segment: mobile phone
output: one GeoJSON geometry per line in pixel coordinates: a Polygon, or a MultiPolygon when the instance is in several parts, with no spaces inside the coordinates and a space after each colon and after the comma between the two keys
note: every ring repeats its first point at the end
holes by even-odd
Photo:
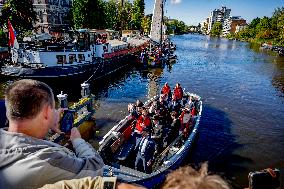
{"type": "Polygon", "coordinates": [[[60,127],[61,131],[65,133],[69,133],[71,130],[73,126],[74,122],[74,111],[66,110],[64,110],[63,114],[60,121],[60,127]]]}

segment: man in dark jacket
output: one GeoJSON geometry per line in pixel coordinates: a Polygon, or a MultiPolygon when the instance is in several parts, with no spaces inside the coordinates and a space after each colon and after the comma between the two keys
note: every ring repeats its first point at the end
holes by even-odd
{"type": "Polygon", "coordinates": [[[0,128],[1,128],[5,127],[7,119],[6,118],[6,114],[5,101],[4,100],[0,100],[0,128]]]}
{"type": "Polygon", "coordinates": [[[146,127],[144,129],[143,127],[142,137],[137,139],[137,141],[135,149],[138,150],[136,159],[135,164],[135,169],[139,171],[142,171],[146,173],[150,173],[151,171],[151,166],[152,166],[155,149],[156,144],[155,143],[153,139],[151,139],[150,132],[150,128],[146,127]]]}

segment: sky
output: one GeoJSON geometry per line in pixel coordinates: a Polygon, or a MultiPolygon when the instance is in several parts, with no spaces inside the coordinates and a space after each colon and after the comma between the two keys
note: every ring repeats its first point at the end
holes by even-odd
{"type": "MultiPolygon", "coordinates": [[[[230,9],[231,9],[231,16],[240,16],[245,19],[246,19],[248,23],[253,19],[257,17],[261,17],[266,16],[271,17],[273,12],[274,12],[275,8],[280,7],[284,7],[284,0],[166,0],[165,12],[165,16],[183,21],[188,25],[197,25],[208,17],[213,10],[219,8],[223,5],[230,9]]],[[[145,14],[152,14],[155,0],[145,0],[145,14]]]]}

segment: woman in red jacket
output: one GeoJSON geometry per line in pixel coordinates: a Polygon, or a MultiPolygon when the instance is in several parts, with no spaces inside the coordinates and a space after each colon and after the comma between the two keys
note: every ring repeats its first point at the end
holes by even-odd
{"type": "Polygon", "coordinates": [[[162,94],[169,96],[170,96],[171,90],[171,89],[167,82],[166,82],[162,88],[161,93],[162,94]]]}
{"type": "Polygon", "coordinates": [[[149,117],[148,118],[148,113],[146,109],[145,108],[142,112],[142,115],[138,118],[135,129],[136,129],[137,133],[142,133],[144,127],[150,127],[151,125],[151,121],[149,117]]]}
{"type": "Polygon", "coordinates": [[[180,101],[182,99],[183,95],[183,91],[179,83],[177,83],[174,89],[173,100],[178,101],[180,101]]]}

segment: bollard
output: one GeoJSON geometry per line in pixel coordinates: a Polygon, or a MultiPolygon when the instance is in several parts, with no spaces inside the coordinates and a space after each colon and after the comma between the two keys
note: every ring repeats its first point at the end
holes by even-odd
{"type": "Polygon", "coordinates": [[[90,91],[89,87],[90,85],[89,84],[84,82],[84,83],[81,84],[81,89],[82,87],[81,92],[82,99],[83,98],[85,98],[90,96],[90,91]]]}
{"type": "Polygon", "coordinates": [[[66,109],[67,107],[68,109],[68,104],[67,97],[68,95],[67,94],[63,94],[63,91],[60,91],[62,92],[58,95],[57,96],[60,108],[66,109]]]}

